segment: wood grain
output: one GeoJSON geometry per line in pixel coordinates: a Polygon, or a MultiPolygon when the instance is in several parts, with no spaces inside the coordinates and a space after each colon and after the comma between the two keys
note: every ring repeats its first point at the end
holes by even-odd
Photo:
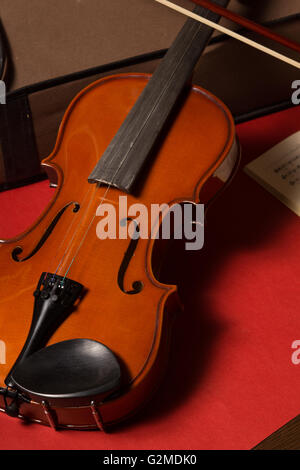
{"type": "Polygon", "coordinates": [[[290,421],[268,437],[256,446],[255,446],[253,450],[300,450],[300,415],[299,415],[290,421]]]}

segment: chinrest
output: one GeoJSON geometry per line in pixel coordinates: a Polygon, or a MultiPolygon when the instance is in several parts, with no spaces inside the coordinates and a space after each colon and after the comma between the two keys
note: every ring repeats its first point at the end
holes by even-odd
{"type": "Polygon", "coordinates": [[[98,342],[88,339],[75,339],[53,344],[34,353],[22,361],[13,371],[11,378],[13,387],[27,395],[32,396],[39,402],[45,400],[52,402],[70,399],[89,402],[93,396],[103,397],[117,390],[120,385],[121,372],[119,363],[115,355],[109,348],[98,342]]]}

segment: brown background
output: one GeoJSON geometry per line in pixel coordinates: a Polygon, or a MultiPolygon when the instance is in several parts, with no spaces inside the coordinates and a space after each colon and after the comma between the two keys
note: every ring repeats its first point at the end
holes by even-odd
{"type": "MultiPolygon", "coordinates": [[[[16,88],[29,84],[102,64],[169,46],[185,20],[183,16],[151,0],[1,0],[0,12],[3,25],[10,43],[12,57],[15,69],[12,87],[16,88]]],[[[241,2],[231,0],[229,8],[261,21],[299,12],[300,0],[248,0],[241,2]]],[[[177,0],[177,3],[189,8],[193,6],[190,1],[177,0]]]]}
{"type": "MultiPolygon", "coordinates": [[[[8,40],[11,58],[8,69],[9,73],[5,79],[11,90],[27,85],[167,47],[171,44],[186,18],[151,0],[1,0],[0,7],[1,18],[8,40]]],[[[193,81],[217,96],[228,106],[233,114],[247,119],[255,113],[274,110],[274,105],[287,106],[291,104],[292,82],[300,77],[297,69],[237,41],[231,39],[207,47],[196,68],[193,81]]],[[[34,129],[23,125],[29,113],[21,107],[17,114],[11,113],[2,120],[2,134],[0,138],[0,190],[27,182],[40,175],[39,159],[47,157],[54,146],[60,122],[69,103],[82,88],[103,75],[98,73],[89,77],[30,94],[29,103],[34,129]],[[7,146],[3,144],[9,135],[7,146]]],[[[231,0],[229,4],[230,9],[262,22],[297,13],[300,5],[299,0],[231,0]]],[[[300,42],[300,18],[276,26],[275,31],[300,42]]],[[[153,72],[158,64],[158,60],[118,69],[113,72],[153,72]]],[[[251,33],[250,37],[297,59],[297,54],[251,33]]],[[[193,3],[186,0],[176,0],[183,6],[193,8],[193,3]]],[[[109,69],[105,74],[112,74],[109,69]]]]}

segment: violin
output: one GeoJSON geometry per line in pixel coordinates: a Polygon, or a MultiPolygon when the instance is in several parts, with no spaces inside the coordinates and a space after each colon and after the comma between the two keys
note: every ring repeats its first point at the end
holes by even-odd
{"type": "MultiPolygon", "coordinates": [[[[159,269],[168,243],[159,243],[158,237],[142,237],[140,216],[120,219],[120,226],[133,232],[132,238],[99,236],[99,216],[109,204],[117,213],[125,196],[128,206],[138,205],[147,208],[150,215],[152,205],[208,204],[232,177],[239,159],[239,150],[232,115],[225,105],[209,92],[190,83],[191,74],[212,33],[212,29],[189,18],[153,76],[139,73],[108,76],[93,83],[81,91],[70,104],[62,121],[54,150],[42,163],[56,189],[54,197],[38,220],[25,232],[14,238],[0,241],[0,314],[1,338],[6,346],[6,363],[0,365],[0,408],[9,415],[49,426],[55,429],[106,429],[130,416],[146,404],[158,387],[166,367],[173,319],[178,306],[177,286],[160,282],[159,269]]],[[[167,213],[162,211],[159,219],[148,220],[151,233],[159,230],[167,213]]],[[[217,22],[219,15],[196,5],[195,12],[217,22]]],[[[229,0],[218,0],[218,5],[226,7],[229,0]]]]}

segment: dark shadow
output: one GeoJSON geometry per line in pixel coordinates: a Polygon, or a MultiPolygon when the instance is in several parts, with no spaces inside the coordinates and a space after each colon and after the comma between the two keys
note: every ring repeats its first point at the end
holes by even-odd
{"type": "Polygon", "coordinates": [[[271,3],[271,0],[267,0],[263,1],[259,0],[239,0],[239,3],[243,4],[246,7],[243,16],[247,17],[247,18],[255,20],[259,22],[263,20],[265,17],[271,3]]]}
{"type": "MultiPolygon", "coordinates": [[[[289,214],[274,198],[258,185],[253,186],[253,181],[241,171],[246,161],[244,161],[237,175],[231,184],[209,209],[206,220],[204,248],[197,252],[187,252],[179,248],[178,242],[174,243],[161,275],[161,279],[178,285],[181,299],[186,309],[178,315],[174,325],[168,367],[162,383],[149,404],[135,417],[130,421],[135,425],[140,422],[164,418],[187,401],[205,381],[214,362],[214,355],[223,334],[230,329],[231,325],[221,321],[222,315],[217,312],[208,292],[212,291],[215,280],[221,278],[231,257],[250,250],[256,251],[261,250],[271,237],[280,236],[280,230],[289,214]]],[[[122,432],[123,424],[114,430],[122,432]]],[[[123,425],[128,428],[128,422],[123,425]]],[[[249,286],[250,289],[258,286],[249,286]]],[[[241,303],[241,315],[243,310],[241,303]]]]}
{"type": "Polygon", "coordinates": [[[0,19],[0,78],[4,80],[6,84],[7,91],[9,91],[13,81],[14,75],[14,66],[12,60],[11,48],[5,31],[2,23],[0,19]]]}

